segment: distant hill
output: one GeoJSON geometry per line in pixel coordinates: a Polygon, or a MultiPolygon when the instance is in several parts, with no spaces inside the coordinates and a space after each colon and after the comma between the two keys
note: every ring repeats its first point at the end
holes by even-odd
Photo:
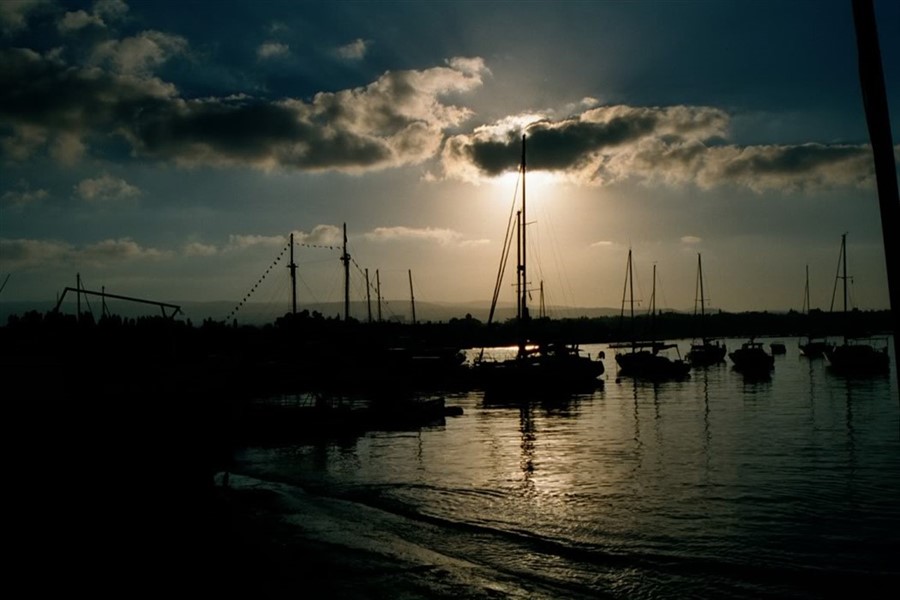
{"type": "MultiPolygon", "coordinates": [[[[463,319],[468,314],[482,322],[487,322],[490,304],[488,300],[454,303],[416,302],[416,321],[446,322],[454,318],[463,319]]],[[[166,301],[180,306],[184,317],[199,325],[205,319],[223,320],[230,315],[235,307],[235,302],[182,302],[166,301]]],[[[258,325],[272,323],[291,309],[287,306],[251,302],[242,306],[235,316],[240,323],[258,325]]],[[[20,315],[33,310],[44,313],[54,309],[54,301],[11,301],[0,303],[0,325],[6,325],[9,315],[20,315]]],[[[620,309],[579,307],[551,307],[546,311],[551,318],[607,317],[619,314],[620,309]]],[[[109,311],[120,316],[130,318],[160,315],[159,311],[150,306],[111,300],[107,304],[109,311]]],[[[382,320],[408,322],[412,321],[410,301],[406,300],[382,301],[382,320]]],[[[343,316],[343,303],[338,302],[311,304],[298,304],[298,312],[304,310],[320,313],[327,317],[343,316]]],[[[499,305],[493,318],[497,323],[515,317],[515,306],[511,304],[499,305]]],[[[368,320],[368,309],[365,302],[350,302],[351,317],[361,321],[368,320]]],[[[92,311],[98,318],[102,307],[95,297],[88,302],[82,301],[82,311],[92,311]]],[[[76,303],[67,301],[60,307],[63,312],[74,314],[76,310],[76,303]]],[[[377,305],[372,304],[372,319],[377,320],[377,305]]]]}

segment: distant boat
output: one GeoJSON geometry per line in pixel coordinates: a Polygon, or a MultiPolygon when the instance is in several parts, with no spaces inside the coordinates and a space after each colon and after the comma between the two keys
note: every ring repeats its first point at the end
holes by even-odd
{"type": "MultiPolygon", "coordinates": [[[[634,335],[634,314],[632,254],[629,248],[626,275],[626,284],[630,294],[630,298],[632,330],[632,342],[615,344],[609,347],[626,351],[616,353],[615,358],[621,375],[640,379],[657,380],[682,379],[689,376],[690,365],[680,358],[672,359],[659,352],[674,348],[677,352],[677,345],[660,342],[653,339],[646,341],[638,341],[634,335]]],[[[653,275],[653,287],[649,313],[651,321],[651,335],[653,331],[653,321],[655,314],[655,294],[656,268],[654,264],[653,275]]],[[[624,318],[624,293],[622,312],[624,318]]]]}
{"type": "MultiPolygon", "coordinates": [[[[811,358],[821,358],[832,346],[824,336],[812,336],[812,330],[811,323],[808,323],[807,328],[809,333],[806,337],[806,341],[799,344],[801,355],[811,358]]],[[[808,322],[811,318],[811,306],[809,296],[809,269],[807,264],[806,271],[806,277],[804,307],[804,311],[808,322]]]]}
{"type": "Polygon", "coordinates": [[[770,343],[770,350],[773,355],[781,355],[786,354],[786,345],[782,342],[776,341],[770,343]]]}
{"type": "MultiPolygon", "coordinates": [[[[526,138],[523,134],[520,170],[522,183],[521,208],[516,214],[517,266],[517,323],[519,331],[518,347],[514,357],[503,360],[493,360],[480,356],[473,365],[475,385],[482,388],[486,394],[496,397],[507,397],[515,400],[534,394],[553,394],[593,390],[602,382],[598,379],[606,370],[600,356],[596,359],[581,353],[577,345],[560,340],[532,339],[532,329],[527,300],[529,295],[526,256],[526,198],[525,194],[526,154],[526,138]]],[[[512,240],[509,227],[488,321],[488,326],[492,321],[501,284],[503,270],[512,240]]]]}
{"type": "Polygon", "coordinates": [[[732,360],[735,370],[739,371],[746,375],[763,375],[768,376],[774,368],[774,357],[765,351],[763,344],[752,339],[743,343],[740,348],[729,353],[729,358],[732,360]]]}
{"type": "Polygon", "coordinates": [[[689,352],[685,356],[692,367],[703,367],[724,362],[727,348],[717,340],[705,336],[705,301],[702,270],[701,256],[698,252],[697,293],[695,300],[695,317],[697,310],[697,302],[699,301],[700,308],[699,321],[699,330],[701,334],[699,340],[696,338],[691,344],[689,352]]]}
{"type": "Polygon", "coordinates": [[[843,310],[845,334],[842,344],[832,346],[824,352],[831,371],[841,375],[864,376],[885,374],[889,373],[889,359],[886,339],[877,347],[868,341],[876,341],[868,336],[850,336],[850,328],[848,308],[846,233],[842,235],[839,271],[843,274],[836,276],[843,280],[843,310]]]}

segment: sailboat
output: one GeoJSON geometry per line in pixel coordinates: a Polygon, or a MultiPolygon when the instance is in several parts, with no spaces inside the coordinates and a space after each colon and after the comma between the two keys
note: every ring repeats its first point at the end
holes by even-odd
{"type": "MultiPolygon", "coordinates": [[[[638,341],[634,333],[634,313],[632,253],[629,248],[626,275],[626,285],[630,295],[630,315],[632,326],[632,342],[613,344],[609,347],[626,351],[616,353],[615,359],[619,368],[619,375],[642,379],[655,380],[679,379],[689,376],[690,365],[681,359],[672,359],[659,352],[672,348],[678,349],[676,344],[668,344],[652,339],[648,341],[638,341]]],[[[655,309],[656,267],[654,264],[653,273],[653,290],[651,296],[649,315],[651,322],[650,329],[652,334],[655,309]]],[[[624,318],[624,291],[622,313],[624,318]]]]}
{"type": "Polygon", "coordinates": [[[808,323],[808,334],[805,342],[798,344],[802,356],[810,358],[821,358],[832,346],[824,336],[814,336],[810,322],[811,320],[811,309],[809,289],[809,269],[807,264],[806,269],[806,277],[804,306],[803,310],[806,315],[808,323]]]}
{"type": "MultiPolygon", "coordinates": [[[[484,357],[484,351],[473,364],[476,385],[484,389],[486,394],[508,396],[516,399],[528,394],[562,393],[593,390],[600,382],[599,378],[604,372],[605,368],[600,356],[596,359],[583,355],[577,345],[557,340],[533,339],[528,303],[529,295],[526,256],[526,136],[523,134],[520,169],[522,186],[521,207],[516,216],[517,264],[517,311],[518,345],[515,357],[503,360],[493,360],[484,357]]],[[[508,233],[496,283],[488,324],[492,321],[502,280],[502,274],[512,239],[508,233]]]]}
{"type": "Polygon", "coordinates": [[[724,362],[727,349],[725,345],[716,340],[705,336],[705,302],[701,256],[698,252],[697,286],[699,295],[695,298],[695,317],[697,308],[697,300],[699,300],[700,310],[699,320],[701,336],[699,342],[695,339],[692,343],[686,357],[692,367],[703,367],[724,362]]]}
{"type": "Polygon", "coordinates": [[[842,237],[840,261],[839,268],[842,268],[842,275],[836,276],[843,280],[843,304],[844,326],[845,332],[842,344],[832,346],[825,352],[825,356],[831,370],[836,373],[846,375],[870,375],[887,374],[889,370],[889,359],[886,341],[878,347],[864,341],[864,338],[850,335],[848,306],[846,232],[842,237]]]}

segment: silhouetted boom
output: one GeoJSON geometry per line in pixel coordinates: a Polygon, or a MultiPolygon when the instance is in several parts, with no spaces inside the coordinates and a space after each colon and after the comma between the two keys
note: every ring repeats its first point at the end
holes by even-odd
{"type": "Polygon", "coordinates": [[[58,312],[67,292],[71,291],[80,294],[84,294],[98,296],[102,298],[109,298],[139,303],[148,304],[160,307],[163,317],[172,318],[176,315],[181,312],[181,307],[177,305],[156,301],[119,295],[106,292],[102,292],[66,287],[59,299],[53,312],[58,312]],[[169,315],[165,314],[168,307],[174,311],[169,315]]]}

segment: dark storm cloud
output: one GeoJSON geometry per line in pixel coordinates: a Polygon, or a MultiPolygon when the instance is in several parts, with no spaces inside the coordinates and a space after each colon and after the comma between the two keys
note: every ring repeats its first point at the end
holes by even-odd
{"type": "Polygon", "coordinates": [[[452,59],[444,66],[418,71],[389,72],[365,87],[317,94],[310,102],[294,99],[271,101],[247,97],[182,99],[174,86],[146,73],[147,66],[164,60],[158,53],[151,62],[147,48],[162,49],[163,43],[147,44],[161,38],[147,34],[140,38],[142,43],[118,44],[119,55],[104,54],[104,64],[116,64],[115,70],[67,64],[54,55],[42,55],[27,49],[4,49],[0,57],[0,123],[7,132],[2,142],[6,158],[25,159],[44,146],[66,140],[66,148],[79,148],[106,136],[121,136],[129,142],[135,155],[190,165],[244,165],[267,169],[281,167],[305,170],[341,170],[355,172],[419,163],[438,152],[446,128],[455,126],[471,115],[470,110],[442,103],[443,94],[468,91],[480,85],[484,66],[480,59],[452,59]]]}
{"type": "Polygon", "coordinates": [[[458,135],[449,139],[442,154],[443,176],[474,181],[516,169],[520,161],[521,133],[526,131],[528,146],[528,169],[557,172],[586,185],[603,185],[629,181],[653,181],[670,185],[694,185],[705,189],[725,184],[746,187],[759,192],[767,190],[803,190],[829,186],[864,186],[872,184],[873,172],[870,150],[865,146],[809,144],[795,145],[738,146],[725,144],[729,118],[723,110],[707,107],[642,107],[612,106],[588,110],[577,116],[557,121],[533,118],[516,124],[515,120],[481,128],[468,135],[458,135]]]}

